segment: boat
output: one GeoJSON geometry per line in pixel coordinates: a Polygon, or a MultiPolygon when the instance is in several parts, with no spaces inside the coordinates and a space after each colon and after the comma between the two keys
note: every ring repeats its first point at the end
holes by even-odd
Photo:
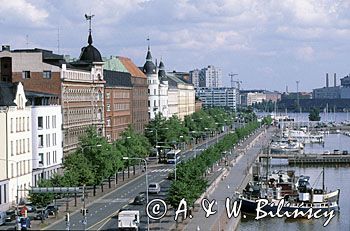
{"type": "Polygon", "coordinates": [[[300,152],[304,147],[303,143],[300,142],[296,140],[288,139],[279,139],[281,140],[274,141],[271,143],[270,148],[272,153],[281,153],[296,152],[300,152]]]}
{"type": "Polygon", "coordinates": [[[324,134],[318,133],[313,133],[302,130],[296,130],[290,129],[292,130],[286,129],[283,133],[283,137],[288,138],[295,139],[300,142],[305,143],[323,143],[324,141],[324,134]]]}
{"type": "Polygon", "coordinates": [[[322,189],[315,188],[311,187],[309,180],[309,176],[302,176],[297,177],[293,174],[291,175],[281,171],[275,174],[268,176],[267,181],[259,180],[261,181],[250,182],[242,193],[238,193],[238,200],[241,201],[241,212],[249,214],[256,214],[258,206],[261,211],[276,213],[279,211],[283,213],[288,212],[292,213],[296,211],[299,212],[306,213],[311,209],[316,211],[325,212],[333,210],[335,211],[339,210],[339,201],[340,189],[328,192],[324,191],[324,183],[322,189]],[[270,204],[262,207],[259,204],[262,198],[270,204]]]}

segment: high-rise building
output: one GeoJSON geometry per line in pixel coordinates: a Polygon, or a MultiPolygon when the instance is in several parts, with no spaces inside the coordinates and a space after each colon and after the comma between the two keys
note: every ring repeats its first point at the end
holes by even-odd
{"type": "Polygon", "coordinates": [[[195,88],[203,87],[212,88],[216,88],[221,87],[222,75],[222,70],[212,65],[209,65],[209,66],[200,70],[197,69],[190,71],[190,78],[195,88]]]}
{"type": "Polygon", "coordinates": [[[203,107],[223,107],[228,108],[232,110],[236,110],[236,103],[237,105],[236,99],[237,89],[235,88],[228,88],[222,87],[220,88],[196,88],[196,95],[202,102],[203,107]]]}

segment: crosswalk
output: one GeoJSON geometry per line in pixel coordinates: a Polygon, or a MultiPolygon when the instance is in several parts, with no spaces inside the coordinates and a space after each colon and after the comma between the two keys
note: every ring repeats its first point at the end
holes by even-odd
{"type": "Polygon", "coordinates": [[[150,171],[153,173],[166,172],[170,172],[174,170],[172,169],[157,169],[150,171]]]}

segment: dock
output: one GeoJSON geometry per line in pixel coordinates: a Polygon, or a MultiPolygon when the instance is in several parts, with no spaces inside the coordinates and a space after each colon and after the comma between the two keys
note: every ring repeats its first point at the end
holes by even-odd
{"type": "Polygon", "coordinates": [[[288,164],[314,164],[318,165],[325,164],[350,164],[350,155],[346,154],[309,154],[287,153],[280,153],[278,154],[260,154],[259,157],[259,161],[263,158],[273,158],[284,159],[288,159],[288,164]]]}

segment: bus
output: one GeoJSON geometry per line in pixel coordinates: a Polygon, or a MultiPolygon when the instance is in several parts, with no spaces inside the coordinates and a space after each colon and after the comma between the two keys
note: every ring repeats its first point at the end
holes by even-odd
{"type": "Polygon", "coordinates": [[[181,150],[177,149],[172,149],[174,150],[169,150],[171,151],[167,152],[166,156],[167,162],[169,164],[175,164],[175,162],[178,163],[180,159],[180,154],[181,150]]]}

